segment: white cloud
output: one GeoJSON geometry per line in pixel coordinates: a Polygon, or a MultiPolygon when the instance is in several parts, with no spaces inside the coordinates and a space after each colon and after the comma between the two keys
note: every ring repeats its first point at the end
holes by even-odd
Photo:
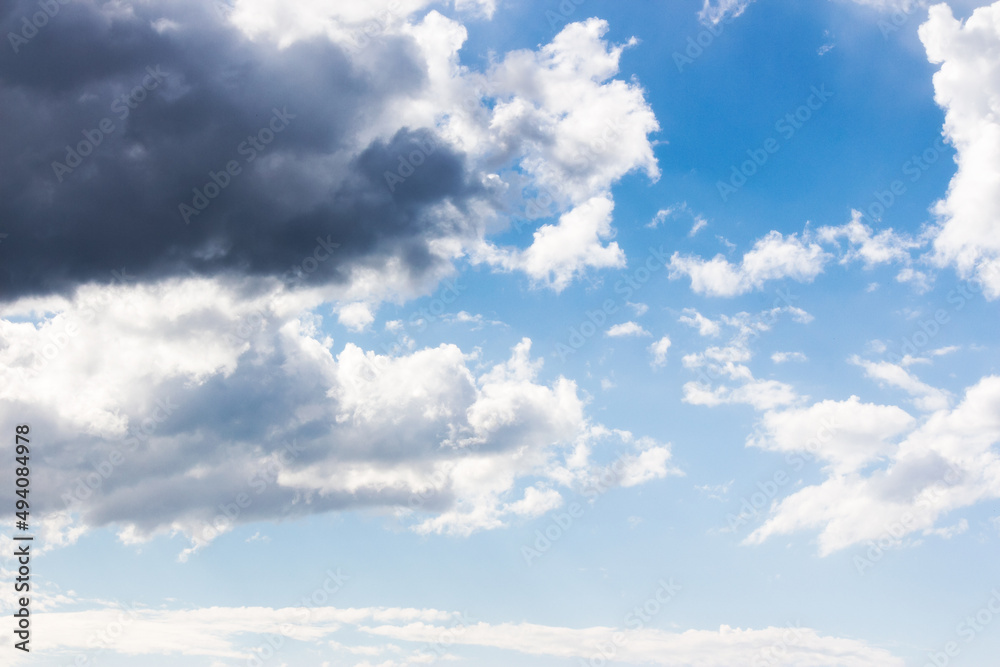
{"type": "Polygon", "coordinates": [[[373,323],[375,318],[369,305],[362,302],[357,302],[341,306],[338,310],[338,319],[341,324],[352,331],[359,332],[364,331],[373,323]]]}
{"type": "Polygon", "coordinates": [[[705,336],[716,336],[720,334],[721,330],[719,323],[704,316],[696,310],[692,308],[686,308],[679,320],[681,322],[698,329],[700,335],[705,336]]]}
{"type": "Polygon", "coordinates": [[[765,282],[789,278],[802,282],[810,282],[820,273],[830,256],[816,243],[804,242],[793,234],[786,237],[776,231],[771,231],[763,238],[758,240],[750,251],[746,253],[739,264],[733,264],[720,254],[709,260],[674,253],[669,263],[669,278],[676,279],[686,275],[691,279],[691,287],[694,292],[711,296],[732,297],[762,288],[765,282]]]}
{"type": "Polygon", "coordinates": [[[827,243],[836,243],[842,238],[847,241],[848,249],[839,260],[842,265],[858,260],[862,261],[865,268],[892,262],[909,264],[911,260],[911,251],[926,245],[927,238],[913,238],[907,235],[898,233],[890,228],[875,234],[871,228],[862,222],[863,215],[860,211],[852,210],[851,221],[840,226],[828,226],[819,228],[816,233],[818,239],[827,243]]]}
{"type": "Polygon", "coordinates": [[[641,317],[649,311],[649,306],[644,303],[637,303],[627,302],[626,306],[627,305],[633,309],[637,317],[641,317]]]}
{"type": "Polygon", "coordinates": [[[714,24],[740,16],[754,0],[704,0],[704,4],[698,15],[701,21],[714,24]]]}
{"type": "MultiPolygon", "coordinates": [[[[901,667],[904,662],[882,649],[872,648],[859,641],[821,636],[812,629],[772,628],[753,630],[722,626],[717,630],[690,630],[683,632],[671,632],[657,629],[623,630],[622,639],[616,645],[616,659],[633,663],[653,663],[669,667],[727,667],[738,664],[752,664],[775,646],[784,646],[789,655],[781,664],[793,667],[833,664],[857,667],[901,667]]],[[[511,650],[530,655],[588,660],[599,654],[594,647],[610,640],[619,630],[610,627],[571,629],[525,623],[508,623],[496,625],[478,623],[456,634],[456,644],[511,650]]],[[[372,633],[399,641],[430,642],[440,637],[444,627],[423,623],[412,623],[406,626],[386,625],[366,629],[372,633]]]]}
{"type": "Polygon", "coordinates": [[[946,111],[944,133],[957,150],[958,169],[949,186],[947,196],[935,205],[934,210],[943,226],[934,241],[934,259],[938,264],[955,266],[961,276],[980,280],[989,299],[1000,297],[1000,237],[997,233],[997,221],[1000,217],[1000,58],[986,56],[1000,50],[1000,1],[976,9],[964,24],[955,19],[950,8],[945,3],[930,7],[928,21],[918,30],[930,62],[942,66],[933,78],[936,102],[946,111]]]}
{"type": "Polygon", "coordinates": [[[913,428],[915,421],[908,413],[896,407],[862,403],[858,397],[854,396],[845,401],[822,401],[809,407],[767,412],[760,421],[760,432],[748,439],[748,446],[787,453],[802,451],[808,445],[812,453],[840,473],[854,472],[864,465],[888,454],[893,448],[893,438],[913,428]]]}
{"type": "Polygon", "coordinates": [[[688,234],[689,237],[693,237],[709,223],[703,216],[692,211],[686,202],[685,202],[659,210],[652,220],[646,226],[647,228],[656,229],[668,219],[675,216],[680,213],[684,213],[692,219],[692,226],[688,234]]]}
{"type": "MultiPolygon", "coordinates": [[[[595,647],[616,638],[617,659],[639,663],[654,663],[670,667],[728,667],[735,664],[752,664],[777,646],[784,647],[782,664],[788,667],[811,667],[833,664],[855,667],[902,667],[903,662],[887,651],[854,639],[829,636],[800,626],[747,629],[722,626],[715,630],[670,631],[652,628],[585,627],[571,628],[520,622],[489,623],[442,610],[413,608],[341,608],[320,606],[307,608],[231,607],[195,608],[185,610],[100,607],[73,612],[41,613],[34,617],[33,660],[84,650],[92,645],[92,638],[114,626],[122,630],[106,650],[116,655],[132,656],[201,656],[229,661],[246,661],[252,657],[251,648],[277,635],[313,647],[324,647],[345,656],[366,656],[378,659],[380,665],[402,665],[426,663],[428,646],[449,638],[449,652],[459,657],[466,648],[475,648],[477,655],[494,648],[499,656],[513,653],[567,660],[587,660],[595,656],[595,647]],[[387,662],[375,656],[391,657],[387,662]]],[[[28,659],[18,657],[16,664],[28,664],[28,659]]]]}
{"type": "MultiPolygon", "coordinates": [[[[187,279],[140,286],[83,287],[70,297],[5,305],[6,317],[26,315],[38,323],[0,319],[0,380],[0,419],[30,419],[50,435],[48,476],[34,480],[41,499],[35,507],[50,544],[71,544],[87,529],[115,525],[123,542],[136,543],[163,532],[183,532],[198,548],[235,524],[224,519],[218,527],[219,507],[246,493],[252,500],[234,520],[240,522],[367,507],[403,512],[403,521],[417,531],[464,534],[505,525],[511,516],[554,502],[556,491],[522,493],[544,481],[573,487],[592,466],[578,447],[592,447],[596,425],[589,421],[574,382],[561,377],[545,385],[536,380],[542,362],[531,358],[528,339],[515,346],[508,361],[491,365],[451,344],[383,356],[348,343],[338,350],[322,332],[309,295],[280,289],[245,301],[243,288],[205,279],[187,279]],[[84,482],[98,464],[109,466],[94,487],[84,482]],[[48,360],[33,353],[49,345],[55,353],[48,360]],[[550,474],[555,468],[576,471],[554,480],[550,474]],[[63,494],[75,495],[68,513],[63,494]]],[[[630,453],[631,434],[616,430],[604,446],[630,453]]],[[[646,446],[634,455],[650,463],[646,446]]]]}
{"type": "Polygon", "coordinates": [[[653,218],[646,226],[648,228],[655,229],[665,222],[674,212],[675,208],[673,207],[669,207],[666,209],[660,209],[653,218]]]}
{"type": "MultiPolygon", "coordinates": [[[[759,410],[767,410],[778,406],[794,404],[802,399],[789,384],[775,380],[756,379],[747,364],[753,356],[750,344],[774,324],[781,313],[791,314],[794,320],[801,323],[808,323],[812,318],[808,313],[794,306],[776,307],[755,316],[742,312],[732,316],[722,316],[721,322],[735,331],[726,345],[708,347],[702,352],[684,355],[681,360],[684,366],[698,373],[700,380],[686,383],[683,387],[683,402],[711,407],[727,404],[748,404],[759,410]],[[737,387],[715,383],[725,380],[737,382],[737,387]]],[[[697,318],[691,318],[691,323],[697,324],[697,318]]]]}
{"type": "Polygon", "coordinates": [[[652,335],[640,325],[632,320],[614,325],[607,330],[606,336],[611,337],[624,337],[648,336],[652,335]]]}
{"type": "Polygon", "coordinates": [[[536,51],[513,51],[488,71],[483,84],[495,104],[466,135],[479,137],[470,149],[488,165],[514,165],[517,172],[502,172],[515,207],[519,196],[541,193],[533,205],[549,214],[560,214],[557,224],[546,224],[535,231],[531,246],[525,249],[497,248],[484,241],[473,254],[473,260],[487,262],[506,270],[523,270],[537,283],[559,291],[587,269],[624,267],[625,255],[613,240],[611,186],[626,174],[640,169],[655,181],[660,175],[648,135],[660,128],[640,86],[615,79],[622,50],[636,42],[613,46],[603,39],[609,24],[595,18],[568,25],[547,45],[536,51]]]}
{"type": "Polygon", "coordinates": [[[719,386],[714,388],[695,382],[685,383],[683,400],[690,404],[711,407],[727,404],[747,404],[758,410],[767,410],[797,402],[800,398],[790,385],[776,380],[762,380],[750,378],[746,383],[734,388],[719,386]]]}
{"type": "Polygon", "coordinates": [[[880,382],[902,389],[912,396],[914,404],[919,410],[930,411],[945,409],[950,405],[950,397],[948,393],[925,384],[901,366],[886,362],[873,362],[862,359],[856,355],[850,359],[851,363],[860,366],[864,369],[867,376],[880,382]]]}
{"type": "MultiPolygon", "coordinates": [[[[714,25],[740,16],[754,0],[704,0],[704,4],[698,15],[700,20],[714,25]]],[[[896,11],[908,12],[921,5],[924,0],[850,0],[858,4],[868,6],[883,12],[896,11]]]]}
{"type": "Polygon", "coordinates": [[[666,364],[669,349],[672,343],[668,336],[664,336],[659,340],[650,345],[649,350],[653,356],[652,366],[656,367],[663,366],[666,364]]]}
{"type": "Polygon", "coordinates": [[[531,517],[537,517],[562,506],[563,499],[560,493],[553,489],[542,489],[535,487],[530,487],[525,490],[524,498],[507,506],[506,511],[520,516],[531,517]]]}
{"type": "MultiPolygon", "coordinates": [[[[486,199],[470,201],[465,211],[443,204],[436,211],[456,233],[434,244],[442,262],[463,256],[507,270],[525,271],[535,283],[558,291],[589,269],[624,267],[625,255],[613,239],[611,187],[624,175],[639,170],[655,181],[660,176],[649,135],[660,127],[639,83],[617,79],[622,51],[637,42],[614,45],[604,39],[609,24],[596,18],[566,25],[550,42],[535,50],[521,49],[498,56],[484,72],[463,65],[458,54],[469,33],[462,24],[431,9],[427,0],[410,0],[397,4],[380,1],[356,8],[338,7],[310,0],[286,12],[272,0],[251,0],[241,5],[232,19],[250,35],[275,40],[283,46],[321,34],[347,47],[347,54],[357,68],[381,79],[389,49],[395,52],[399,39],[412,43],[413,66],[426,71],[426,79],[412,89],[402,90],[372,112],[356,136],[357,150],[393,136],[402,128],[434,130],[448,147],[465,153],[471,178],[491,194],[486,199]],[[509,223],[497,213],[496,200],[504,200],[506,209],[533,219],[559,215],[558,222],[537,228],[529,248],[496,248],[488,239],[488,232],[502,231],[509,223]]],[[[491,0],[457,3],[489,15],[495,3],[491,0]]]]}
{"type": "Polygon", "coordinates": [[[547,286],[558,292],[568,286],[573,279],[589,268],[620,268],[625,266],[625,255],[616,242],[604,243],[614,235],[611,224],[612,200],[605,197],[596,197],[562,215],[556,225],[546,224],[534,232],[533,243],[525,250],[488,248],[484,255],[491,263],[499,265],[508,270],[517,269],[523,270],[536,282],[547,286]]]}
{"type": "Polygon", "coordinates": [[[964,399],[954,408],[940,410],[918,421],[897,407],[864,404],[854,397],[845,402],[825,401],[803,410],[768,413],[762,421],[762,432],[747,443],[806,456],[811,453],[828,463],[824,482],[803,488],[781,500],[772,510],[767,521],[746,539],[751,545],[776,535],[819,529],[819,552],[823,556],[856,544],[890,535],[897,539],[914,532],[949,534],[955,531],[938,527],[936,522],[957,510],[1000,497],[1000,377],[988,376],[966,390],[964,399]],[[833,414],[836,424],[825,435],[819,432],[813,418],[833,414]]]}
{"type": "Polygon", "coordinates": [[[619,62],[623,49],[636,43],[632,41],[625,45],[610,45],[603,38],[609,27],[606,21],[592,18],[582,22],[569,24],[547,45],[536,51],[521,50],[510,53],[489,72],[490,93],[498,99],[489,122],[494,151],[518,157],[521,168],[533,176],[539,185],[573,206],[577,206],[603,192],[626,173],[642,169],[650,179],[658,179],[659,172],[648,135],[660,128],[640,86],[611,78],[619,72],[619,62]]]}
{"type": "Polygon", "coordinates": [[[772,361],[777,364],[785,363],[790,361],[799,362],[803,362],[807,361],[806,355],[800,352],[774,352],[771,356],[772,361]]]}

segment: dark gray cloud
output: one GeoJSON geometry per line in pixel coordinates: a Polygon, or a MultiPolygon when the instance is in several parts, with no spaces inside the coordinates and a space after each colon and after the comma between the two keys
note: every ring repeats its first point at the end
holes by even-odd
{"type": "MultiPolygon", "coordinates": [[[[123,268],[141,280],[186,273],[284,275],[313,253],[322,238],[341,245],[304,280],[338,283],[355,263],[377,264],[398,256],[415,277],[434,265],[427,241],[459,232],[439,222],[429,209],[446,200],[461,207],[480,190],[469,180],[463,156],[438,143],[429,131],[402,129],[388,141],[376,141],[356,154],[350,153],[365,123],[388,103],[421,88],[426,77],[410,40],[384,36],[366,48],[378,65],[370,71],[357,69],[341,48],[325,39],[299,42],[282,50],[265,41],[253,42],[223,22],[211,3],[136,4],[129,12],[106,10],[88,3],[67,3],[27,42],[0,47],[0,231],[9,235],[0,246],[0,298],[67,290],[84,281],[109,282],[111,271],[123,268]],[[422,163],[410,174],[407,162],[412,154],[422,163]],[[386,170],[407,177],[386,182],[386,170]]],[[[12,2],[0,16],[0,34],[21,33],[24,18],[39,10],[35,1],[12,2]]]]}

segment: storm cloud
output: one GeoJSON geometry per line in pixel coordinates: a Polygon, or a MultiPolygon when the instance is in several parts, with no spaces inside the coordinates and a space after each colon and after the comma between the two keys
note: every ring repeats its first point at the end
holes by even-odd
{"type": "MultiPolygon", "coordinates": [[[[427,75],[409,37],[386,35],[368,45],[366,56],[377,65],[359,70],[342,47],[321,36],[281,47],[265,40],[253,41],[224,19],[210,3],[143,3],[122,7],[109,3],[75,2],[63,6],[29,41],[0,50],[0,220],[7,237],[0,247],[0,298],[69,291],[82,282],[107,282],[114,269],[147,281],[174,275],[276,275],[293,282],[343,282],[351,265],[381,265],[392,258],[417,277],[436,262],[427,245],[437,238],[463,232],[434,212],[443,203],[459,208],[484,192],[469,174],[464,156],[427,129],[401,128],[389,140],[364,135],[366,119],[391,102],[422,87],[427,75]],[[319,245],[323,260],[314,271],[295,270],[319,245]]],[[[28,1],[11,4],[3,17],[0,33],[20,35],[24,19],[39,8],[28,1]]]]}

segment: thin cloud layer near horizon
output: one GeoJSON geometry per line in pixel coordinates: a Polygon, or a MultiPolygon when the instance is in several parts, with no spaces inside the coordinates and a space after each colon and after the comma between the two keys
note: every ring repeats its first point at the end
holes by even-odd
{"type": "Polygon", "coordinates": [[[700,0],[666,3],[380,0],[366,3],[252,0],[15,0],[0,10],[0,423],[4,424],[3,612],[16,613],[15,425],[31,426],[31,653],[18,650],[9,631],[1,663],[14,665],[397,666],[411,665],[955,666],[991,666],[1000,649],[1000,581],[994,575],[1000,532],[1000,2],[891,0],[700,0]]]}

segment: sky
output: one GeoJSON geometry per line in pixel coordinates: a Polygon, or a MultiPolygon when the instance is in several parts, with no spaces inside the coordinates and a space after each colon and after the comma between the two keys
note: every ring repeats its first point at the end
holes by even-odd
{"type": "Polygon", "coordinates": [[[1000,652],[1000,345],[1000,2],[893,0],[642,0],[374,0],[362,4],[313,0],[13,0],[0,7],[0,455],[0,606],[6,618],[1,664],[34,666],[401,667],[410,665],[760,667],[993,667],[1000,652]],[[30,534],[30,653],[15,648],[17,549],[30,534]],[[30,529],[16,529],[16,434],[29,428],[30,529]]]}

